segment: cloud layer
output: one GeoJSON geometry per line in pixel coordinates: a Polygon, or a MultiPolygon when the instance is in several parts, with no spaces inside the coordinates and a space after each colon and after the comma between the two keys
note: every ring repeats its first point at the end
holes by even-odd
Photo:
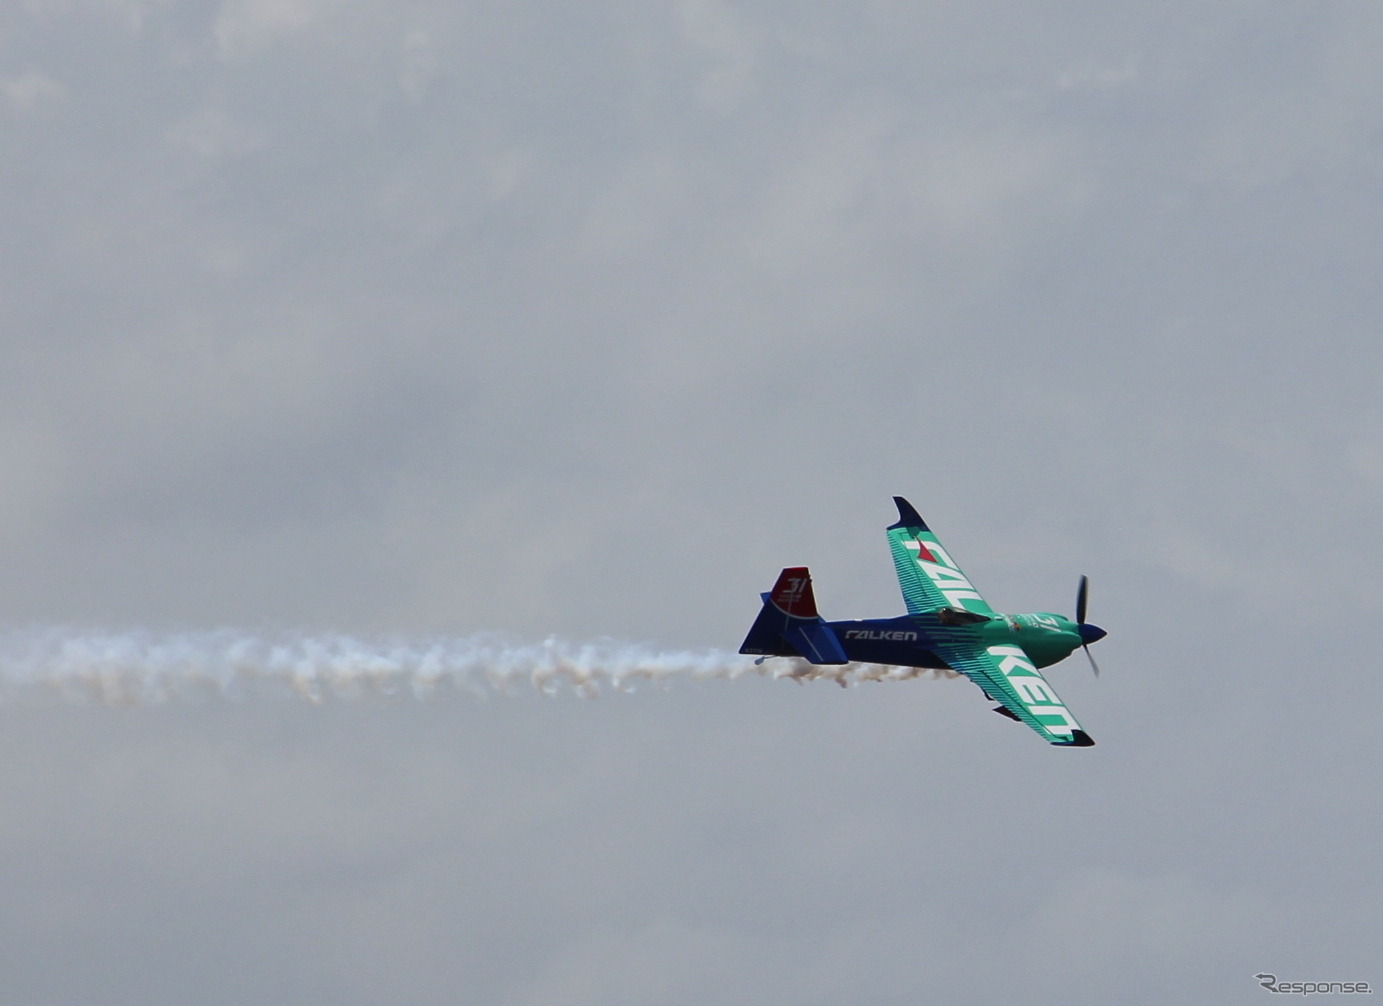
{"type": "Polygon", "coordinates": [[[1100,746],[1052,752],[986,710],[967,682],[795,686],[754,678],[575,700],[183,704],[127,710],[21,703],[0,709],[6,867],[0,868],[0,987],[17,1002],[601,1002],[1129,1002],[1260,997],[1254,974],[1378,982],[1375,761],[1368,618],[1377,608],[1383,416],[1376,403],[1382,16],[1370,5],[1093,5],[713,2],[484,5],[356,0],[35,0],[0,11],[0,604],[9,631],[342,633],[421,640],[495,632],[521,640],[617,638],[655,650],[733,650],[780,566],[810,563],[827,617],[893,614],[900,608],[881,534],[895,492],[911,497],[997,609],[1070,611],[1079,573],[1093,576],[1092,618],[1109,628],[1098,687],[1075,665],[1052,676],[1100,746]]]}

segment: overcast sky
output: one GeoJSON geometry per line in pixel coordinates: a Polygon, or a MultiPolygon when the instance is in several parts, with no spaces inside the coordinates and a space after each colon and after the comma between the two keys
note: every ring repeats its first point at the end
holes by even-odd
{"type": "Polygon", "coordinates": [[[604,696],[299,703],[266,697],[117,709],[21,698],[0,707],[0,1001],[29,1004],[800,1004],[1265,1002],[1255,976],[1383,983],[1376,621],[1383,597],[1378,516],[1382,498],[1383,10],[1375,2],[937,3],[342,0],[27,0],[0,5],[0,609],[4,630],[338,632],[425,639],[498,631],[519,640],[614,638],[668,649],[736,649],[780,566],[810,564],[827,618],[901,613],[882,530],[907,495],[998,610],[1071,612],[1079,574],[1092,576],[1091,618],[1108,629],[1097,682],[1079,657],[1048,672],[1098,746],[1059,750],[998,716],[965,680],[861,684],[706,681],[604,696]]]}

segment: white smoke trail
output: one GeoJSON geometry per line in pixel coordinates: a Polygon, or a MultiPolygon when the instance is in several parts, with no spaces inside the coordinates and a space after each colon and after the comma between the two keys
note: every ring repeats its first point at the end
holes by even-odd
{"type": "Polygon", "coordinates": [[[845,687],[864,681],[903,680],[938,672],[871,664],[815,666],[801,659],[774,658],[757,665],[751,658],[719,651],[664,651],[608,640],[578,645],[551,639],[541,644],[520,644],[489,636],[438,639],[424,642],[306,634],[258,635],[230,630],[161,634],[149,632],[94,633],[48,628],[0,634],[0,695],[9,700],[50,697],[120,706],[205,697],[295,696],[310,702],[366,697],[421,698],[443,691],[511,694],[524,684],[553,695],[566,686],[582,697],[596,698],[603,687],[626,692],[642,682],[669,683],[676,679],[734,679],[750,673],[802,681],[826,677],[845,687]]]}

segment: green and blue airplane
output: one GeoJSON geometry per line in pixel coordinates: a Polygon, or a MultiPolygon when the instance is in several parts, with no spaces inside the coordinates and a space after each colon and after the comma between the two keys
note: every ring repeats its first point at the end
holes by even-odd
{"type": "Polygon", "coordinates": [[[902,497],[893,497],[900,517],[886,532],[908,614],[893,618],[827,622],[818,614],[808,567],[784,568],[771,592],[761,594],[763,607],[738,652],[750,655],[799,657],[819,666],[860,662],[919,668],[949,668],[971,679],[996,706],[994,711],[1027,725],[1054,746],[1092,746],[1093,742],[1038,670],[1064,659],[1078,648],[1083,648],[1096,675],[1099,669],[1087,647],[1107,635],[1103,629],[1086,621],[1088,578],[1080,577],[1074,621],[1056,613],[1004,614],[995,612],[971,584],[912,505],[902,497]]]}

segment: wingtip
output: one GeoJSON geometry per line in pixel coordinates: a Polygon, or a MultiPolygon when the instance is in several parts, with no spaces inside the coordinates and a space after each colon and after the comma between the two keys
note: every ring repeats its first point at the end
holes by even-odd
{"type": "Polygon", "coordinates": [[[930,531],[923,519],[912,505],[904,498],[900,496],[894,496],[894,501],[899,513],[899,520],[894,524],[889,529],[902,527],[915,528],[925,531],[930,531]]]}
{"type": "Polygon", "coordinates": [[[1073,734],[1072,739],[1069,743],[1069,746],[1078,746],[1083,747],[1094,746],[1095,742],[1084,730],[1075,730],[1073,734]]]}

